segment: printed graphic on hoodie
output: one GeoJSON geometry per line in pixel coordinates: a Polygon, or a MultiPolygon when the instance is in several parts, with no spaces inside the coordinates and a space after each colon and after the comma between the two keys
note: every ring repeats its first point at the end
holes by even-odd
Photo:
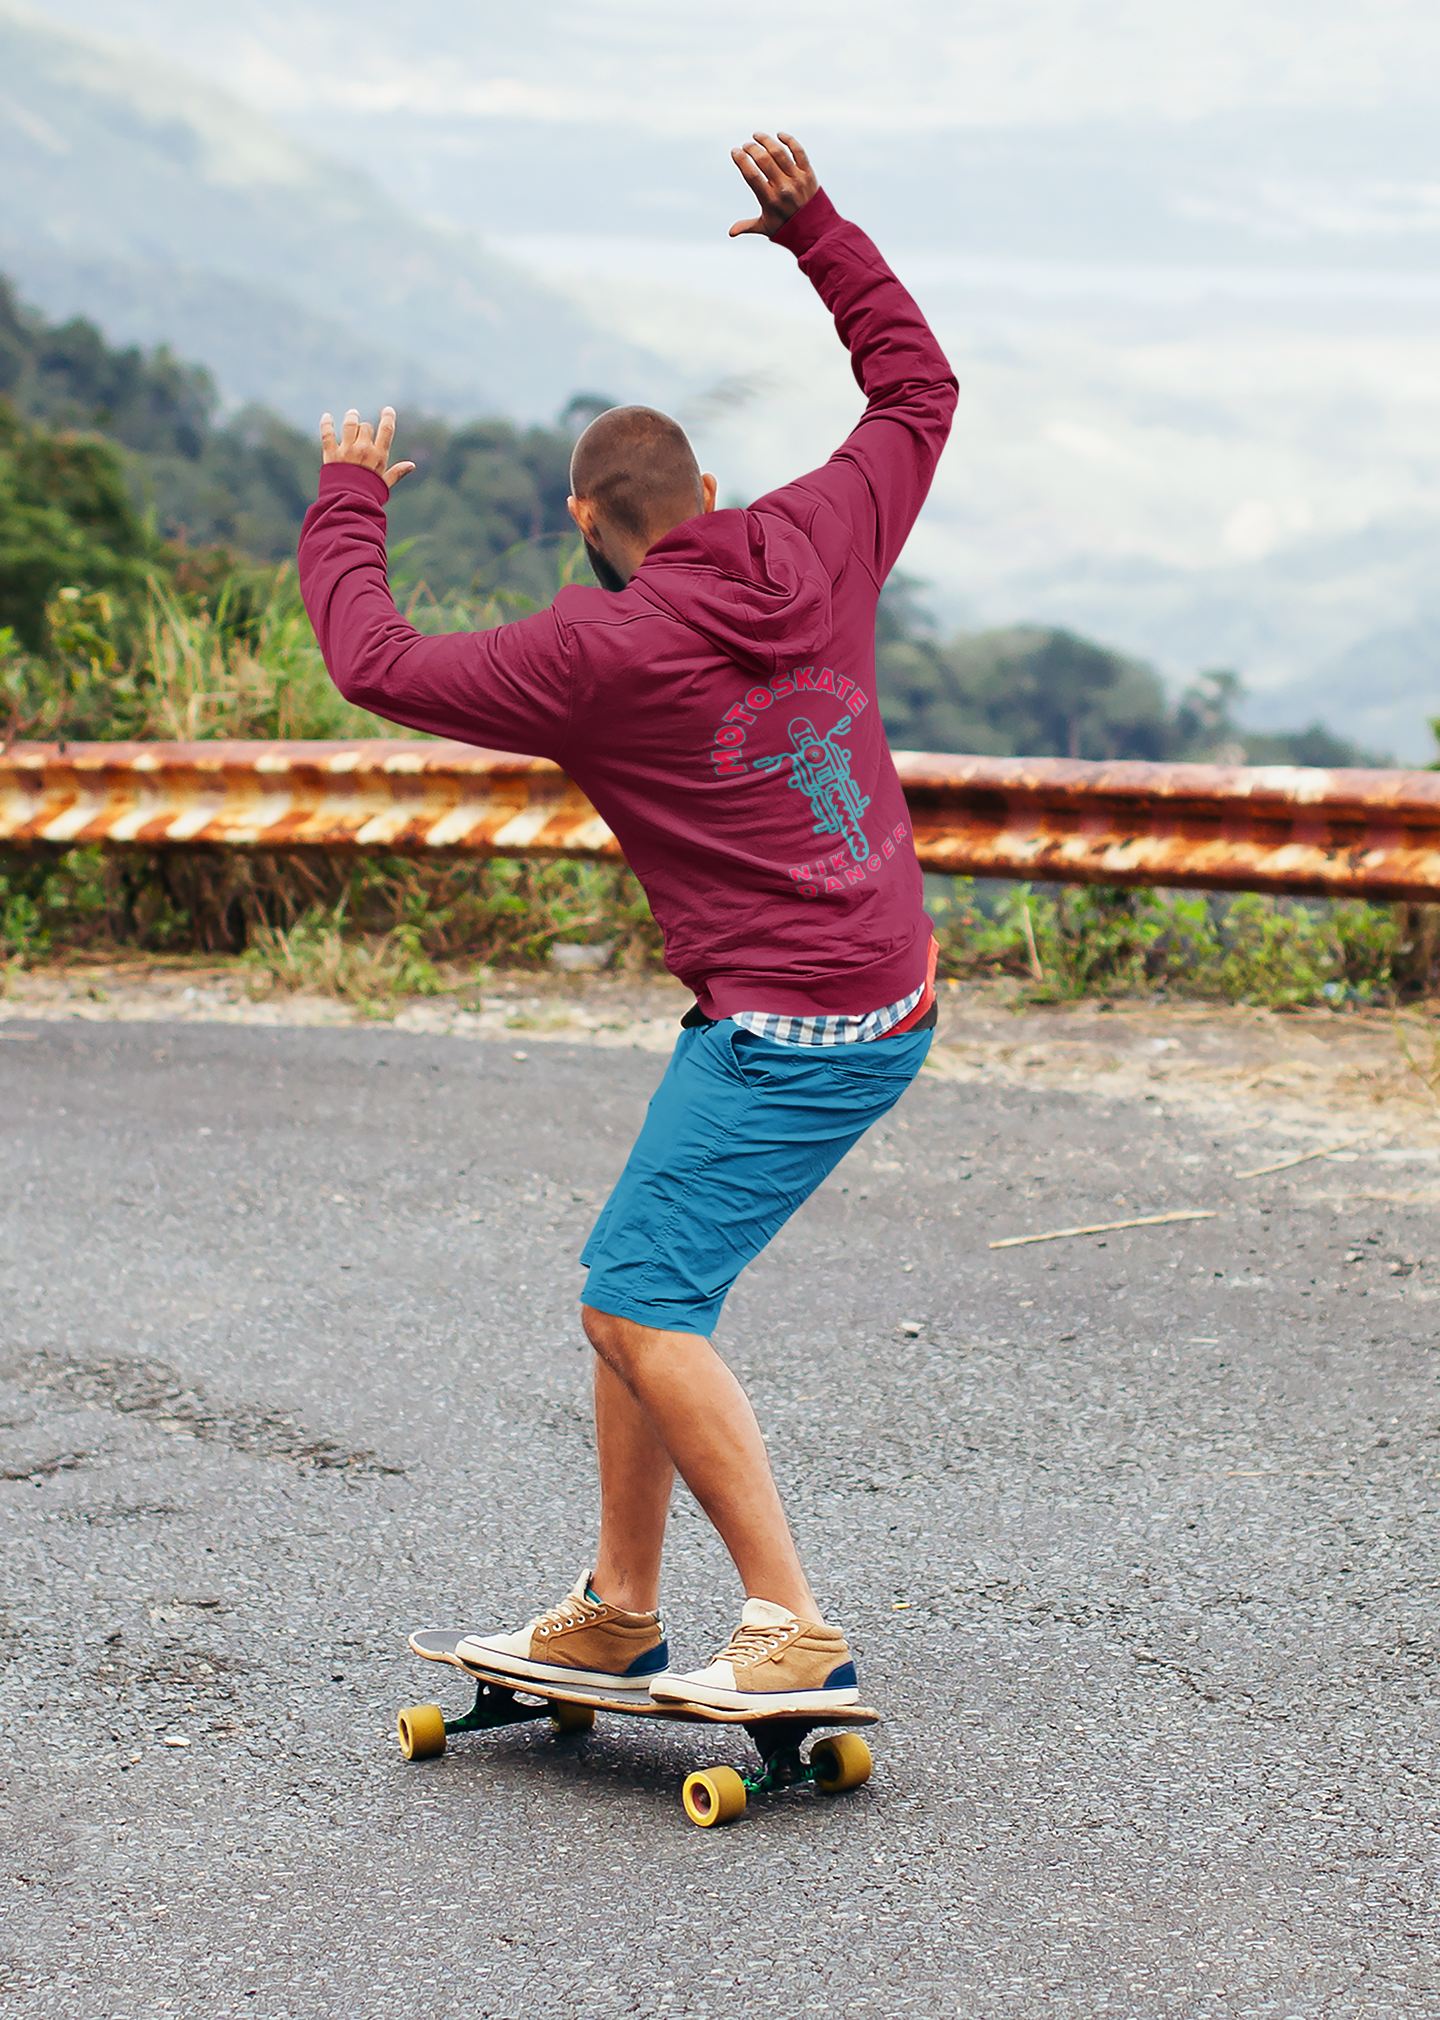
{"type": "MultiPolygon", "coordinates": [[[[785,869],[797,894],[804,899],[843,893],[883,869],[909,831],[903,822],[873,846],[861,821],[872,803],[852,775],[850,750],[838,741],[869,702],[866,694],[831,670],[808,665],[753,689],[727,710],[714,735],[710,758],[718,777],[731,777],[746,773],[774,774],[789,766],[788,787],[804,794],[809,801],[815,836],[842,836],[844,847],[785,869]],[[850,708],[824,733],[808,715],[785,718],[784,729],[790,751],[746,757],[750,735],[767,711],[790,697],[807,691],[831,694],[850,708]]],[[[761,734],[774,731],[768,723],[761,734]]]]}
{"type": "MultiPolygon", "coordinates": [[[[822,736],[808,717],[793,718],[788,727],[792,744],[790,788],[802,790],[809,797],[816,835],[843,834],[853,861],[864,864],[873,852],[859,821],[870,805],[851,775],[849,750],[836,739],[851,727],[851,715],[843,715],[828,734],[822,736]]],[[[754,760],[756,771],[776,770],[787,762],[786,754],[754,760]]]]}

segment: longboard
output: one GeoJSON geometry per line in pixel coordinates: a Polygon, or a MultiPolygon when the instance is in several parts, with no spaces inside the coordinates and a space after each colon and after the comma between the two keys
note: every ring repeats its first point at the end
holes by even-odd
{"type": "Polygon", "coordinates": [[[549,1718],[561,1733],[578,1733],[593,1728],[596,1712],[680,1723],[744,1727],[761,1757],[761,1773],[745,1776],[726,1765],[693,1772],[682,1785],[682,1803],[692,1822],[705,1827],[729,1821],[744,1813],[748,1796],[805,1783],[828,1795],[855,1788],[869,1777],[873,1761],[865,1741],[853,1729],[829,1733],[802,1758],[800,1748],[814,1731],[880,1723],[880,1712],[863,1706],[838,1707],[825,1713],[781,1712],[760,1715],[693,1704],[663,1704],[643,1696],[633,1699],[579,1686],[561,1687],[540,1680],[520,1679],[459,1654],[466,1630],[421,1630],[408,1637],[412,1654],[457,1668],[477,1684],[476,1701],[470,1712],[449,1721],[435,1704],[401,1709],[397,1722],[403,1758],[412,1762],[441,1755],[451,1735],[549,1718]]]}

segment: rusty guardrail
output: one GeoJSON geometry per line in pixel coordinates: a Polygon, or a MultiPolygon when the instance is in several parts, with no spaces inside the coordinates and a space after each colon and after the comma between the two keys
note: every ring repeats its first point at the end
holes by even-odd
{"type": "Polygon", "coordinates": [[[1292,894],[1420,900],[1440,899],[1440,772],[1257,767],[934,756],[897,753],[921,861],[928,869],[1037,881],[1253,890],[1292,894]]]}
{"type": "MultiPolygon", "coordinates": [[[[897,753],[921,863],[934,871],[1037,881],[1198,887],[1415,900],[1440,900],[1440,773],[1007,759],[897,753]]],[[[207,845],[278,852],[307,849],[619,858],[614,836],[578,788],[549,761],[485,751],[460,743],[378,739],[352,742],[242,742],[16,745],[0,757],[0,846],[53,848],[87,843],[149,849],[207,845]]]]}

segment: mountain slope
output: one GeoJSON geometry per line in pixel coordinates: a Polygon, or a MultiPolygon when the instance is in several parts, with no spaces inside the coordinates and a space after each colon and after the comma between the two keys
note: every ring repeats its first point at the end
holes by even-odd
{"type": "Polygon", "coordinates": [[[0,262],[50,314],[85,311],[122,339],[170,343],[212,366],[229,400],[262,399],[310,425],[317,406],[397,398],[455,414],[489,410],[549,417],[578,389],[665,395],[674,378],[636,347],[598,332],[574,305],[463,234],[415,219],[363,176],[307,149],[222,92],[115,44],[55,31],[28,10],[0,4],[0,179],[8,195],[0,228],[0,262]]]}

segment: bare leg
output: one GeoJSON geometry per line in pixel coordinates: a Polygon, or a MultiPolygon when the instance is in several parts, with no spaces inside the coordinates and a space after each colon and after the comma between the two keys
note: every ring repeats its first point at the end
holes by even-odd
{"type": "MultiPolygon", "coordinates": [[[[593,1348],[649,1421],[653,1433],[718,1531],[739,1572],[746,1594],[785,1606],[800,1618],[817,1621],[822,1617],[795,1550],[755,1415],[737,1379],[706,1340],[695,1334],[655,1330],[586,1307],[581,1314],[593,1348]]],[[[618,1491],[617,1514],[635,1488],[621,1485],[619,1475],[626,1450],[639,1453],[639,1441],[611,1405],[607,1389],[604,1420],[596,1413],[601,1449],[602,1493],[608,1502],[613,1479],[618,1491]],[[619,1456],[613,1465],[605,1448],[613,1424],[619,1456]]],[[[658,1567],[658,1536],[651,1511],[652,1529],[629,1546],[637,1557],[653,1540],[658,1567]]],[[[598,1582],[595,1589],[615,1604],[622,1603],[598,1582]]]]}
{"type": "Polygon", "coordinates": [[[668,1453],[645,1410],[608,1363],[597,1353],[594,1358],[594,1402],[601,1485],[601,1530],[593,1581],[595,1591],[608,1603],[625,1611],[646,1612],[657,1608],[661,1554],[675,1472],[668,1453]]]}

